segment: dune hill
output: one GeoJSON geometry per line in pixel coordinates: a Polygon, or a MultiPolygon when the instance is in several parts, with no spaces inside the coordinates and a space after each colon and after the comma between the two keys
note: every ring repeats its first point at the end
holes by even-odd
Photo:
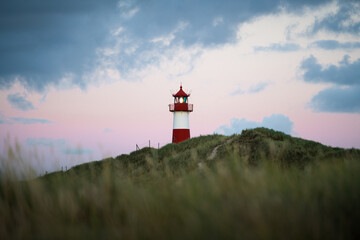
{"type": "MultiPolygon", "coordinates": [[[[329,147],[313,141],[296,138],[278,131],[265,128],[257,128],[243,131],[242,134],[229,136],[217,135],[216,134],[192,138],[179,144],[169,144],[159,149],[150,148],[146,147],[140,150],[127,154],[123,154],[113,158],[109,158],[76,166],[67,172],[80,176],[87,175],[96,175],[101,173],[105,167],[115,174],[125,174],[129,176],[135,176],[146,172],[150,166],[156,164],[159,169],[165,165],[171,170],[184,169],[191,171],[205,165],[210,167],[220,162],[225,162],[233,159],[237,159],[247,164],[255,166],[262,162],[276,163],[281,167],[296,167],[303,168],[308,164],[324,161],[333,161],[347,159],[360,159],[360,150],[356,149],[346,149],[329,147]]],[[[49,174],[44,178],[50,178],[54,175],[65,174],[57,172],[58,173],[49,174]]]]}
{"type": "Polygon", "coordinates": [[[55,172],[30,181],[14,181],[4,178],[0,181],[0,239],[204,239],[359,239],[360,205],[360,150],[333,148],[315,142],[293,137],[279,132],[263,128],[243,131],[240,135],[227,136],[215,135],[195,137],[179,144],[169,144],[159,149],[148,148],[115,157],[76,166],[65,172],[55,172]]]}

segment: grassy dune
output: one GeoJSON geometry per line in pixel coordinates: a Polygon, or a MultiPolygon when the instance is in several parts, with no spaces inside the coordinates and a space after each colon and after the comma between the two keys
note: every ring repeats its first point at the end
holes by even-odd
{"type": "Polygon", "coordinates": [[[61,239],[86,238],[95,239],[112,238],[135,239],[337,239],[359,239],[360,205],[360,150],[333,148],[314,142],[288,136],[282,133],[263,128],[259,128],[228,137],[217,135],[197,137],[176,145],[170,144],[160,149],[145,148],[133,153],[77,166],[65,172],[55,172],[30,181],[17,181],[3,176],[0,185],[0,239],[61,239]]]}

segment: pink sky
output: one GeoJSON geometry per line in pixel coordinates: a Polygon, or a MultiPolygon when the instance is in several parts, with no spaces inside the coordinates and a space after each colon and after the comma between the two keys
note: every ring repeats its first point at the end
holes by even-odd
{"type": "MultiPolygon", "coordinates": [[[[242,120],[250,124],[262,125],[267,117],[272,119],[273,114],[284,116],[292,127],[289,133],[294,136],[316,141],[332,146],[350,148],[360,148],[360,112],[318,111],[310,106],[310,102],[319,92],[333,86],[331,82],[308,82],[304,80],[304,70],[299,66],[312,55],[324,69],[331,65],[342,67],[339,62],[347,55],[351,57],[349,64],[356,64],[360,56],[360,48],[340,48],[332,50],[311,47],[311,43],[321,40],[330,39],[340,42],[355,42],[359,40],[356,34],[341,34],[322,31],[310,36],[302,34],[314,23],[315,19],[321,19],[339,10],[338,5],[332,2],[320,8],[308,9],[298,14],[289,13],[284,10],[276,14],[265,14],[254,18],[250,21],[239,23],[236,30],[237,40],[214,47],[207,47],[201,44],[186,45],[178,44],[171,45],[175,35],[190,25],[180,24],[166,34],[149,40],[166,47],[166,51],[154,49],[149,53],[158,56],[159,62],[155,64],[148,64],[142,68],[133,70],[125,74],[111,62],[99,61],[99,65],[82,74],[87,83],[84,89],[72,83],[71,73],[59,83],[46,85],[44,91],[38,91],[25,87],[18,81],[9,88],[0,89],[0,137],[4,139],[9,135],[12,143],[16,138],[26,155],[32,163],[35,158],[34,149],[45,158],[39,162],[39,172],[54,170],[84,162],[135,151],[135,145],[146,146],[150,139],[152,147],[163,146],[171,142],[172,126],[172,114],[168,110],[168,104],[173,102],[171,92],[177,91],[181,82],[185,91],[191,91],[190,103],[194,104],[194,112],[190,114],[190,128],[192,137],[201,135],[212,134],[224,125],[236,132],[241,132],[241,126],[234,127],[229,125],[232,119],[242,120]],[[33,108],[25,110],[11,103],[8,96],[17,94],[32,104],[33,108]],[[50,122],[26,124],[16,121],[14,117],[29,119],[43,119],[50,122]],[[288,50],[278,50],[275,43],[284,46],[288,41],[298,49],[288,50]],[[76,149],[83,149],[82,154],[76,154],[76,149]],[[289,27],[292,31],[290,38],[288,31],[289,27]]],[[[119,44],[96,48],[97,53],[113,56],[119,53],[119,44]]],[[[122,29],[113,28],[108,37],[120,42],[122,29]]],[[[4,140],[0,144],[3,156],[7,154],[6,144],[4,140]]],[[[222,24],[221,18],[217,18],[213,25],[222,24]]]]}

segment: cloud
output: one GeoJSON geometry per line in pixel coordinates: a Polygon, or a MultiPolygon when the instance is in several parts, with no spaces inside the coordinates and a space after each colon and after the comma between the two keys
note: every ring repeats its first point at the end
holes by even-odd
{"type": "Polygon", "coordinates": [[[315,47],[324,49],[328,50],[341,49],[349,49],[360,48],[360,42],[341,42],[334,40],[318,40],[320,41],[316,41],[310,44],[310,47],[315,47]]]}
{"type": "Polygon", "coordinates": [[[65,146],[66,144],[66,140],[64,139],[60,139],[42,138],[28,138],[27,137],[26,142],[29,146],[43,146],[47,147],[60,146],[65,146]]]}
{"type": "Polygon", "coordinates": [[[245,91],[240,88],[231,93],[231,96],[240,95],[244,94],[247,92],[245,91]]]}
{"type": "Polygon", "coordinates": [[[79,146],[80,147],[67,147],[67,148],[62,150],[62,153],[68,155],[77,155],[92,154],[94,151],[91,149],[87,148],[83,148],[79,146]]]}
{"type": "Polygon", "coordinates": [[[226,125],[223,125],[219,127],[214,131],[217,133],[227,135],[237,134],[241,133],[242,130],[255,128],[260,127],[264,127],[272,129],[283,132],[289,134],[293,133],[293,123],[290,119],[290,118],[282,114],[273,114],[270,116],[266,117],[265,116],[261,122],[251,121],[244,119],[246,118],[239,119],[235,118],[231,119],[230,124],[226,125]]]}
{"type": "Polygon", "coordinates": [[[18,93],[14,94],[9,94],[7,97],[8,102],[10,103],[12,107],[25,111],[31,110],[35,108],[34,107],[33,104],[29,101],[25,99],[25,96],[23,96],[18,93]]]}
{"type": "Polygon", "coordinates": [[[339,9],[336,13],[330,14],[324,18],[316,20],[314,24],[308,33],[313,34],[323,30],[338,33],[351,33],[349,34],[359,35],[360,31],[360,20],[359,16],[360,8],[360,4],[355,0],[350,0],[346,1],[339,1],[337,2],[339,9]]]}
{"type": "Polygon", "coordinates": [[[213,26],[216,27],[220,25],[224,22],[223,17],[219,16],[220,17],[215,17],[213,20],[213,26]]]}
{"type": "Polygon", "coordinates": [[[254,51],[271,51],[284,52],[288,52],[297,51],[301,49],[300,45],[293,43],[283,43],[285,44],[279,43],[274,43],[268,46],[256,46],[254,47],[254,51]]]}
{"type": "Polygon", "coordinates": [[[264,89],[270,85],[270,83],[268,82],[261,82],[251,87],[250,88],[248,91],[248,93],[257,93],[264,90],[264,89]]]}
{"type": "Polygon", "coordinates": [[[11,123],[9,119],[6,117],[2,111],[0,111],[0,124],[10,124],[11,123]]]}
{"type": "Polygon", "coordinates": [[[300,64],[300,69],[304,70],[304,74],[303,76],[305,81],[314,83],[323,82],[332,83],[340,85],[356,85],[360,84],[360,58],[352,63],[349,62],[349,56],[345,55],[342,61],[340,61],[338,66],[335,65],[331,65],[326,68],[319,64],[314,56],[310,56],[310,57],[302,61],[301,66],[300,64]]]}
{"type": "Polygon", "coordinates": [[[13,122],[22,124],[26,125],[31,124],[47,124],[52,123],[54,122],[44,119],[32,118],[16,117],[12,117],[9,119],[13,122]]]}
{"type": "Polygon", "coordinates": [[[246,91],[245,91],[240,88],[231,93],[232,96],[237,95],[246,94],[244,93],[252,94],[257,93],[262,91],[266,88],[272,83],[269,82],[260,82],[257,84],[252,86],[246,91]]]}
{"type": "Polygon", "coordinates": [[[27,145],[31,147],[39,146],[46,147],[53,147],[59,149],[60,149],[61,153],[65,154],[66,155],[74,155],[91,154],[94,152],[93,150],[88,148],[84,148],[80,146],[74,147],[70,146],[68,142],[64,139],[57,139],[47,138],[41,137],[43,138],[27,138],[26,141],[27,145]]]}
{"type": "Polygon", "coordinates": [[[321,112],[330,112],[353,113],[360,113],[360,84],[359,86],[345,87],[346,88],[338,87],[333,87],[327,88],[321,91],[311,99],[310,106],[314,111],[321,112]]]}
{"type": "Polygon", "coordinates": [[[96,48],[105,44],[107,34],[118,17],[119,13],[116,8],[117,0],[106,0],[102,1],[86,0],[73,1],[69,0],[55,1],[46,1],[36,0],[30,1],[19,0],[15,1],[0,1],[0,30],[1,34],[0,45],[0,87],[8,87],[16,81],[20,81],[27,88],[38,91],[43,91],[46,86],[59,84],[61,79],[69,75],[74,76],[71,83],[83,87],[85,83],[81,77],[82,73],[95,64],[96,56],[96,48]]]}
{"type": "Polygon", "coordinates": [[[212,47],[236,41],[236,34],[238,25],[260,15],[279,12],[284,7],[290,11],[297,11],[305,6],[318,6],[327,2],[323,0],[305,2],[296,0],[226,1],[190,0],[178,1],[156,0],[143,1],[93,0],[32,1],[16,0],[16,1],[0,1],[0,30],[1,34],[0,45],[0,88],[9,88],[16,80],[27,88],[40,92],[45,91],[48,86],[57,86],[65,79],[73,85],[85,88],[89,81],[88,76],[97,68],[111,67],[119,70],[122,76],[131,71],[143,68],[150,64],[158,62],[165,49],[194,46],[212,47]],[[172,32],[183,22],[190,23],[180,31],[172,32]],[[163,38],[165,36],[171,36],[161,44],[150,40],[163,38]]]}
{"type": "Polygon", "coordinates": [[[137,8],[136,6],[135,8],[131,9],[126,12],[123,12],[122,15],[123,18],[128,19],[132,18],[139,10],[138,6],[137,8]]]}
{"type": "Polygon", "coordinates": [[[310,101],[309,105],[315,112],[337,112],[360,113],[360,59],[359,59],[350,64],[349,56],[345,55],[342,61],[340,61],[338,66],[334,65],[331,65],[326,68],[319,64],[314,56],[312,56],[302,62],[300,68],[305,71],[303,76],[305,81],[315,83],[322,82],[333,83],[334,86],[325,89],[316,94],[310,101]]]}
{"type": "Polygon", "coordinates": [[[113,131],[113,129],[109,128],[105,128],[104,131],[104,133],[112,133],[113,131]]]}
{"type": "MultiPolygon", "coordinates": [[[[216,1],[200,0],[196,1],[188,0],[184,0],[180,2],[173,2],[165,0],[152,0],[148,1],[140,1],[135,4],[141,11],[126,23],[127,31],[137,39],[152,39],[156,37],[172,31],[180,21],[190,22],[190,26],[176,36],[178,41],[182,41],[186,46],[198,43],[205,45],[204,46],[228,43],[235,39],[238,24],[249,20],[254,17],[280,11],[280,6],[285,7],[290,11],[295,11],[305,6],[317,6],[329,1],[308,1],[306,2],[294,0],[282,1],[269,1],[265,0],[255,1],[246,0],[242,1],[216,1]],[[213,26],[217,26],[221,23],[221,28],[213,26]]],[[[131,4],[125,4],[129,10],[131,4]]]]}
{"type": "Polygon", "coordinates": [[[0,124],[9,124],[18,123],[26,125],[31,124],[47,124],[52,123],[54,122],[44,119],[33,118],[15,117],[6,117],[0,110],[0,124]]]}

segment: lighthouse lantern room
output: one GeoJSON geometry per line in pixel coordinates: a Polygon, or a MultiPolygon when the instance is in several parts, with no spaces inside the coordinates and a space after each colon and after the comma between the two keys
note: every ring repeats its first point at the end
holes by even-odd
{"type": "Polygon", "coordinates": [[[172,143],[177,143],[181,142],[190,138],[189,119],[189,113],[193,111],[193,104],[188,104],[190,94],[185,93],[182,89],[182,85],[180,85],[180,90],[175,94],[173,94],[174,100],[174,104],[169,104],[169,111],[174,113],[173,114],[173,126],[172,143]]]}

